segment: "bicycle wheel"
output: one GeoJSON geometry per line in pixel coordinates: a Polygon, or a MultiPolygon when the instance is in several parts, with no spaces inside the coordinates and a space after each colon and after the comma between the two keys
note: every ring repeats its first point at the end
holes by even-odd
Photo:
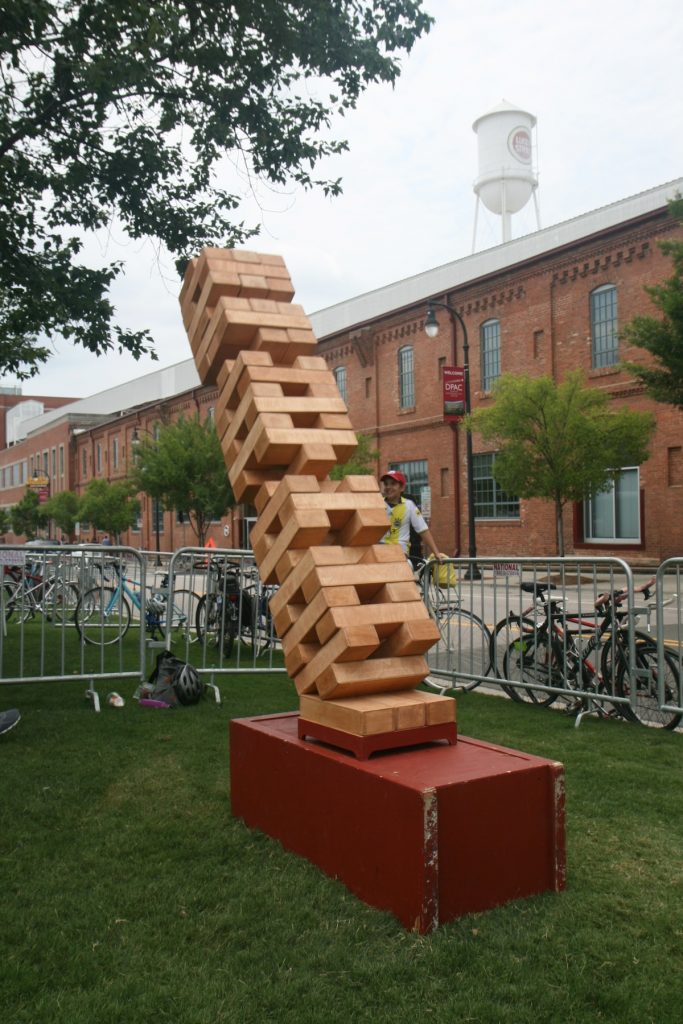
{"type": "Polygon", "coordinates": [[[79,592],[76,585],[62,580],[55,580],[49,585],[41,606],[46,618],[57,625],[61,625],[73,620],[79,597],[79,592]]]}
{"type": "Polygon", "coordinates": [[[564,686],[564,678],[562,672],[562,652],[558,645],[549,639],[548,634],[537,631],[533,634],[521,636],[513,641],[506,650],[503,661],[503,671],[505,679],[522,685],[504,685],[504,690],[514,700],[521,703],[529,703],[546,708],[556,700],[556,695],[543,690],[531,689],[528,684],[543,686],[564,686]]]}
{"type": "Polygon", "coordinates": [[[215,647],[221,650],[224,657],[229,657],[232,652],[237,631],[237,621],[231,614],[225,615],[225,604],[221,594],[210,594],[201,596],[197,607],[196,620],[197,637],[206,647],[215,647]]]}
{"type": "MultiPolygon", "coordinates": [[[[622,627],[618,627],[605,638],[600,655],[600,670],[605,687],[613,693],[616,693],[616,682],[619,668],[624,659],[624,651],[628,652],[629,642],[628,626],[622,627]]],[[[634,630],[636,647],[644,645],[649,646],[654,643],[653,636],[640,630],[634,630]]]]}
{"type": "MultiPolygon", "coordinates": [[[[193,643],[198,640],[197,627],[197,611],[201,597],[194,591],[187,589],[182,589],[171,592],[172,603],[170,613],[170,631],[172,642],[193,643]]],[[[168,618],[164,616],[160,625],[161,630],[166,633],[168,618]]]]}
{"type": "Polygon", "coordinates": [[[4,584],[5,592],[5,620],[19,624],[24,623],[35,616],[34,601],[31,590],[26,590],[21,582],[4,584]]]}
{"type": "Polygon", "coordinates": [[[273,637],[273,625],[266,597],[251,594],[245,590],[242,594],[242,602],[240,612],[240,639],[245,646],[253,650],[255,657],[259,657],[271,645],[273,637]]]}
{"type": "Polygon", "coordinates": [[[121,641],[130,627],[131,609],[120,590],[108,587],[96,587],[89,590],[79,599],[75,612],[76,627],[83,641],[90,644],[102,646],[111,645],[121,641]]]}
{"type": "Polygon", "coordinates": [[[511,644],[521,636],[533,637],[537,626],[533,619],[510,612],[506,618],[499,621],[495,626],[491,634],[491,642],[490,657],[492,672],[498,679],[504,679],[503,665],[504,657],[511,644]]]}
{"type": "MultiPolygon", "coordinates": [[[[660,670],[656,643],[649,639],[636,644],[636,667],[639,674],[631,673],[627,659],[619,659],[616,681],[616,694],[621,697],[631,698],[633,676],[636,680],[636,697],[634,703],[620,705],[622,716],[631,721],[637,721],[642,724],[672,730],[678,726],[683,716],[680,712],[662,710],[659,701],[660,670]]],[[[663,689],[664,703],[681,706],[681,690],[677,659],[672,652],[664,650],[663,689]]]]}
{"type": "MultiPolygon", "coordinates": [[[[434,648],[427,652],[427,661],[431,668],[451,675],[458,689],[469,691],[477,687],[491,671],[490,651],[491,643],[491,635],[485,623],[477,616],[468,610],[443,604],[436,615],[432,612],[442,637],[434,648]]],[[[443,690],[450,687],[438,686],[427,683],[435,689],[443,690]]]]}

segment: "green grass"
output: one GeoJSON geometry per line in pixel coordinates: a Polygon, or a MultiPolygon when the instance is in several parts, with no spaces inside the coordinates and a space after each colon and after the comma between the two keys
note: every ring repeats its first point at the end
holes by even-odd
{"type": "Polygon", "coordinates": [[[585,720],[578,730],[562,715],[475,693],[458,698],[460,732],[565,762],[567,779],[568,889],[451,922],[425,938],[405,931],[392,916],[363,905],[340,884],[229,815],[228,719],[296,708],[295,688],[282,674],[222,679],[223,707],[210,701],[174,712],[139,708],[131,699],[133,684],[120,685],[127,706],[95,713],[84,699],[82,682],[0,688],[0,707],[19,706],[24,717],[16,729],[0,738],[0,1004],[5,1024],[146,1024],[150,1021],[195,1024],[414,1022],[512,1024],[603,1021],[618,1024],[679,1021],[681,1009],[683,794],[681,774],[682,737],[623,723],[585,720]]]}

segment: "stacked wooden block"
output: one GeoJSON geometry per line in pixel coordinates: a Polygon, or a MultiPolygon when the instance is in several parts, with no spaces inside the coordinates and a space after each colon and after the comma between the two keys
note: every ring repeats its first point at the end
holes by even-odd
{"type": "Polygon", "coordinates": [[[454,701],[413,690],[429,672],[424,655],[439,635],[421,599],[410,567],[399,547],[378,544],[388,527],[384,502],[374,477],[350,476],[339,482],[327,479],[333,465],[347,461],[358,444],[345,405],[325,361],[315,355],[316,340],[302,308],[291,303],[293,288],[281,257],[231,250],[207,249],[188,266],[180,297],[183,318],[201,380],[219,386],[216,423],[236,499],[256,505],[258,520],[252,531],[252,546],[263,582],[280,585],[270,603],[276,630],[282,642],[286,668],[301,695],[301,717],[355,735],[394,732],[454,721],[454,701]]]}

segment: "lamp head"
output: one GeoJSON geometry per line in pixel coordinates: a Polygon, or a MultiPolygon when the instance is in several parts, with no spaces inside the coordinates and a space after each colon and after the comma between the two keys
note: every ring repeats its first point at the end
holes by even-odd
{"type": "Polygon", "coordinates": [[[437,337],[439,330],[439,325],[433,305],[430,302],[426,315],[424,328],[425,332],[430,339],[437,337]]]}

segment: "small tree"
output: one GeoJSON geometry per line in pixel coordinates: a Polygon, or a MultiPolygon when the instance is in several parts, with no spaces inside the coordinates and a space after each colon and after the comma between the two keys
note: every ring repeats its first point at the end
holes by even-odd
{"type": "Polygon", "coordinates": [[[493,472],[495,479],[505,491],[523,498],[542,498],[554,501],[558,555],[564,555],[563,510],[567,501],[580,501],[607,488],[623,465],[640,465],[647,458],[649,442],[655,426],[654,416],[626,409],[610,410],[608,397],[602,392],[585,386],[581,371],[573,371],[558,385],[550,377],[530,378],[506,374],[497,381],[494,391],[496,400],[492,407],[475,411],[465,421],[466,428],[498,446],[493,472]]]}
{"type": "Polygon", "coordinates": [[[201,423],[197,417],[187,420],[181,417],[173,423],[160,429],[158,438],[143,437],[137,447],[130,473],[130,479],[135,490],[143,492],[163,503],[165,507],[186,514],[200,546],[204,545],[209,522],[220,517],[234,504],[234,496],[228,478],[224,458],[213,423],[209,421],[201,423]]]}
{"type": "MultiPolygon", "coordinates": [[[[653,316],[637,316],[621,330],[621,337],[632,344],[649,352],[654,358],[654,363],[649,365],[625,361],[624,366],[642,382],[656,401],[671,404],[683,410],[683,241],[666,241],[658,243],[662,252],[672,257],[674,274],[659,285],[644,288],[662,314],[661,318],[653,316]]],[[[669,204],[672,214],[683,224],[683,198],[678,197],[669,204]]]]}
{"type": "Polygon", "coordinates": [[[354,453],[346,463],[336,465],[329,474],[331,479],[340,480],[349,475],[365,475],[374,473],[376,461],[379,457],[379,450],[371,448],[372,439],[370,435],[359,433],[357,437],[358,445],[354,453]]]}
{"type": "Polygon", "coordinates": [[[10,511],[10,519],[13,532],[17,535],[24,535],[30,540],[34,539],[39,528],[44,527],[48,520],[45,510],[45,504],[41,505],[38,494],[34,491],[28,489],[22,498],[10,511]]]}
{"type": "Polygon", "coordinates": [[[121,532],[130,528],[135,523],[140,510],[140,502],[134,495],[130,482],[126,480],[112,483],[102,479],[95,479],[88,484],[80,503],[80,512],[81,518],[90,522],[97,529],[108,532],[118,540],[121,532]]]}
{"type": "Polygon", "coordinates": [[[52,520],[68,537],[71,543],[75,531],[75,527],[80,515],[80,499],[73,491],[62,491],[52,496],[44,505],[44,510],[47,518],[52,520]]]}

